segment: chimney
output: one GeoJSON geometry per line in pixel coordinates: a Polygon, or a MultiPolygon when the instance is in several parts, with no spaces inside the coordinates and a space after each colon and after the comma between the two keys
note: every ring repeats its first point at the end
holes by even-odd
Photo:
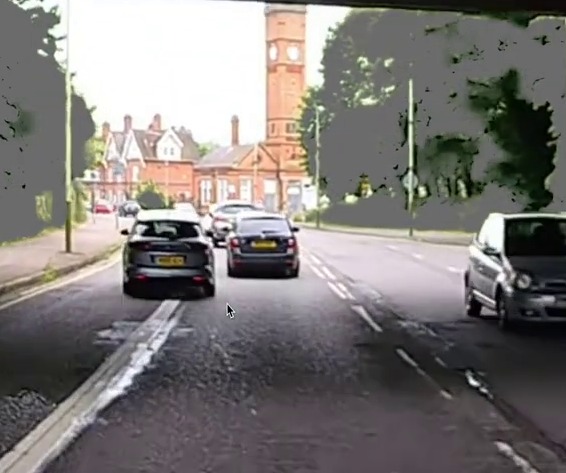
{"type": "Polygon", "coordinates": [[[110,135],[110,123],[108,122],[104,122],[102,125],[102,138],[105,142],[107,140],[109,135],[110,135]]]}
{"type": "Polygon", "coordinates": [[[124,118],[124,132],[129,132],[132,128],[132,119],[131,115],[125,115],[124,118]]]}
{"type": "Polygon", "coordinates": [[[231,120],[231,145],[234,146],[238,146],[239,144],[239,119],[237,115],[234,115],[231,120]]]}
{"type": "Polygon", "coordinates": [[[152,122],[151,129],[154,131],[161,131],[162,129],[162,119],[160,114],[155,114],[152,122]]]}

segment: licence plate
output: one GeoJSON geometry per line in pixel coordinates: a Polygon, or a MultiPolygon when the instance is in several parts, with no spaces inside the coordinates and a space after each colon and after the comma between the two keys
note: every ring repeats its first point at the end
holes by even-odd
{"type": "Polygon", "coordinates": [[[277,247],[277,246],[276,242],[272,241],[261,241],[257,242],[252,242],[251,246],[254,248],[259,249],[273,249],[277,247]]]}
{"type": "Polygon", "coordinates": [[[174,267],[184,266],[185,261],[184,257],[180,256],[169,256],[165,257],[160,257],[156,258],[157,264],[161,266],[174,267]]]}

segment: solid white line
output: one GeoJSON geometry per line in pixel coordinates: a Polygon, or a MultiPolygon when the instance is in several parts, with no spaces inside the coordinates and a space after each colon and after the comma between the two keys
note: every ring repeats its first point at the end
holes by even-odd
{"type": "Polygon", "coordinates": [[[327,283],[330,289],[340,298],[344,300],[345,298],[346,300],[346,295],[333,283],[331,282],[329,282],[327,283]]]}
{"type": "Polygon", "coordinates": [[[320,259],[319,259],[315,256],[311,254],[310,256],[312,260],[315,264],[321,265],[322,263],[320,259]]]}
{"type": "Polygon", "coordinates": [[[327,267],[323,266],[321,268],[322,272],[326,275],[327,278],[333,281],[336,280],[336,277],[327,267]]]}
{"type": "Polygon", "coordinates": [[[515,466],[520,469],[522,473],[539,473],[539,471],[532,466],[527,460],[515,452],[515,450],[508,443],[500,441],[495,441],[494,443],[498,451],[503,455],[512,461],[515,466]]]}
{"type": "Polygon", "coordinates": [[[364,307],[360,305],[351,305],[351,309],[365,321],[374,331],[382,334],[383,330],[379,324],[373,320],[364,307]]]}
{"type": "Polygon", "coordinates": [[[116,255],[110,259],[110,260],[98,265],[88,268],[86,268],[69,277],[65,276],[59,280],[35,288],[31,288],[20,293],[20,296],[3,304],[0,304],[0,312],[8,308],[40,295],[66,286],[91,276],[97,273],[105,270],[117,264],[120,259],[120,255],[116,255]]]}
{"type": "Polygon", "coordinates": [[[346,286],[342,283],[338,282],[337,284],[336,282],[337,287],[345,294],[347,298],[351,300],[355,300],[355,298],[353,295],[346,286]]]}
{"type": "Polygon", "coordinates": [[[308,264],[309,268],[314,272],[316,276],[317,276],[321,279],[326,280],[325,276],[323,275],[317,267],[309,263],[308,264]]]}
{"type": "Polygon", "coordinates": [[[401,348],[396,348],[396,352],[400,358],[413,368],[419,368],[418,364],[417,363],[406,351],[401,348]]]}
{"type": "Polygon", "coordinates": [[[423,259],[423,256],[421,254],[415,253],[413,255],[414,258],[421,260],[423,259]]]}

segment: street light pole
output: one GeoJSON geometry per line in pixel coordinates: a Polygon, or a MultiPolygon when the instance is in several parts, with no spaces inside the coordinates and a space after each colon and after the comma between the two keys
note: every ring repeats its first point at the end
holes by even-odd
{"type": "Polygon", "coordinates": [[[414,108],[413,85],[413,80],[411,77],[408,82],[408,146],[409,150],[408,157],[408,173],[407,188],[408,196],[407,205],[410,219],[409,236],[412,237],[414,232],[414,198],[415,184],[414,180],[415,176],[414,169],[414,108]]]}
{"type": "Polygon", "coordinates": [[[66,49],[65,72],[65,181],[66,203],[65,238],[65,253],[72,253],[72,238],[73,204],[72,171],[72,92],[70,65],[70,8],[71,0],[67,0],[66,25],[66,49]]]}
{"type": "Polygon", "coordinates": [[[320,117],[318,105],[315,108],[315,179],[316,201],[316,228],[320,228],[320,185],[320,117]]]}

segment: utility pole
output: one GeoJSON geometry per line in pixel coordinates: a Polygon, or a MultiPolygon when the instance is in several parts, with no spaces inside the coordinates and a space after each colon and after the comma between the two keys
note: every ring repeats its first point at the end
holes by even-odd
{"type": "Polygon", "coordinates": [[[320,228],[320,200],[321,202],[320,195],[320,116],[319,109],[318,105],[315,105],[315,180],[316,202],[316,228],[320,228]]]}
{"type": "Polygon", "coordinates": [[[414,198],[415,184],[414,180],[415,176],[414,167],[414,108],[413,85],[413,80],[411,77],[408,82],[408,146],[409,150],[408,157],[408,170],[407,191],[408,195],[407,204],[410,219],[409,236],[412,237],[414,232],[414,198]]]}
{"type": "Polygon", "coordinates": [[[72,253],[73,208],[72,164],[72,90],[70,66],[70,22],[71,0],[67,0],[66,25],[66,49],[65,72],[65,182],[66,204],[65,235],[65,253],[72,253]]]}

